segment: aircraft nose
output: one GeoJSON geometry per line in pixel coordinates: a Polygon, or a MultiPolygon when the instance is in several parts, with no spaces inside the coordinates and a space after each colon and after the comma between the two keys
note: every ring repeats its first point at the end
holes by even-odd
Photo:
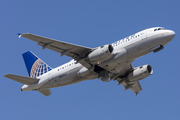
{"type": "Polygon", "coordinates": [[[172,40],[175,36],[175,32],[171,30],[170,31],[169,36],[171,39],[172,40]]]}
{"type": "Polygon", "coordinates": [[[171,40],[172,42],[172,40],[175,36],[175,32],[171,30],[167,30],[165,34],[164,33],[164,37],[165,39],[163,41],[164,45],[168,44],[171,40]]]}

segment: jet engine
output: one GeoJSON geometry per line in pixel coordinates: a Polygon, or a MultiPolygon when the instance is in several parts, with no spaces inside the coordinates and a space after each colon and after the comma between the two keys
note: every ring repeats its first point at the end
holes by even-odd
{"type": "Polygon", "coordinates": [[[113,51],[113,46],[111,45],[106,45],[99,47],[90,53],[86,58],[86,60],[88,60],[92,62],[104,59],[111,55],[113,51]]]}
{"type": "Polygon", "coordinates": [[[151,66],[149,65],[145,65],[143,66],[142,66],[135,68],[132,72],[127,75],[126,80],[128,80],[130,82],[138,81],[143,79],[149,76],[153,73],[153,70],[151,66]]]}

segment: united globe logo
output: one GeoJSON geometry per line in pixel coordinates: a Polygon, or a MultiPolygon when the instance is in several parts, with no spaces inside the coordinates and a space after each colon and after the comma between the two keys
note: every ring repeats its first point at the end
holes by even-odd
{"type": "Polygon", "coordinates": [[[36,78],[41,75],[51,70],[51,68],[40,59],[38,59],[33,65],[30,73],[30,77],[35,78],[36,78]]]}

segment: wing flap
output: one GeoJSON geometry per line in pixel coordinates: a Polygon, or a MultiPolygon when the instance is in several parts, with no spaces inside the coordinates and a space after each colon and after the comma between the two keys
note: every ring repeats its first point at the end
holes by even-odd
{"type": "Polygon", "coordinates": [[[29,85],[37,83],[39,80],[39,79],[27,77],[18,75],[10,74],[6,74],[8,75],[3,76],[8,78],[16,81],[24,84],[29,85]]]}
{"type": "MultiPolygon", "coordinates": [[[[137,82],[134,82],[132,86],[130,88],[136,95],[142,90],[143,90],[139,82],[140,81],[135,81],[137,82]]],[[[121,83],[125,88],[129,85],[124,82],[121,83]]]]}
{"type": "Polygon", "coordinates": [[[51,90],[49,89],[45,89],[41,90],[38,90],[39,92],[46,96],[52,95],[51,94],[51,90]]]}

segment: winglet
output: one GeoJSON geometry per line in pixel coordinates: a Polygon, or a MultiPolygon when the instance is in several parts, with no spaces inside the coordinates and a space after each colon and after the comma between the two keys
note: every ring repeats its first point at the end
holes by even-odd
{"type": "Polygon", "coordinates": [[[22,35],[22,33],[17,33],[19,37],[19,39],[22,35]]]}

